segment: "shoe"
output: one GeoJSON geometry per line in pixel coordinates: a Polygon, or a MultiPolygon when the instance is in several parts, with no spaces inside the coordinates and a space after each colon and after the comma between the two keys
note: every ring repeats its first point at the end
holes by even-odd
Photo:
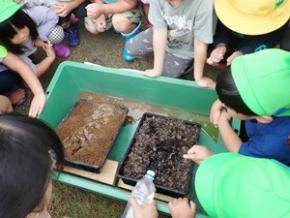
{"type": "Polygon", "coordinates": [[[53,46],[56,56],[61,58],[65,58],[69,57],[71,53],[71,49],[69,47],[62,43],[58,43],[60,44],[56,44],[53,46]]]}
{"type": "Polygon", "coordinates": [[[128,54],[127,49],[127,45],[128,41],[134,37],[140,32],[141,26],[141,22],[139,22],[139,23],[136,27],[132,32],[126,34],[122,33],[121,33],[123,37],[124,41],[123,52],[122,51],[122,56],[124,60],[130,62],[135,60],[137,58],[135,57],[134,57],[128,54]]]}
{"type": "Polygon", "coordinates": [[[65,29],[65,40],[69,45],[71,47],[75,47],[79,45],[80,44],[80,40],[77,28],[75,26],[71,25],[69,28],[65,29]]]}

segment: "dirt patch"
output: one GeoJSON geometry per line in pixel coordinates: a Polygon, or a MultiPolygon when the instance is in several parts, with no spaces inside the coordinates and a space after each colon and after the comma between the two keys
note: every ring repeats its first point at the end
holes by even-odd
{"type": "Polygon", "coordinates": [[[197,143],[200,131],[200,127],[198,124],[194,124],[174,119],[146,114],[144,120],[134,138],[133,143],[127,157],[124,162],[123,171],[124,176],[136,179],[140,179],[148,169],[150,169],[156,172],[155,184],[172,190],[177,190],[177,192],[186,193],[189,191],[190,182],[193,166],[192,162],[183,158],[183,154],[185,154],[190,147],[197,143]]]}
{"type": "Polygon", "coordinates": [[[61,123],[57,130],[59,136],[64,144],[65,150],[65,156],[67,160],[83,162],[89,164],[100,166],[102,165],[113,142],[123,122],[127,112],[124,108],[111,104],[99,104],[93,101],[80,101],[73,109],[65,121],[61,123]]]}

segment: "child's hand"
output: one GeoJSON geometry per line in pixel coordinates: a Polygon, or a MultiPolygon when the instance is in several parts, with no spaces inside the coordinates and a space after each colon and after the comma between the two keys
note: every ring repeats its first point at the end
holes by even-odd
{"type": "Polygon", "coordinates": [[[149,70],[145,70],[143,74],[144,75],[150,77],[157,77],[161,75],[161,72],[158,71],[154,69],[147,69],[149,70]]]}
{"type": "Polygon", "coordinates": [[[158,218],[158,213],[154,201],[149,202],[147,205],[143,206],[141,206],[139,205],[134,197],[131,197],[129,200],[132,206],[133,210],[134,218],[145,218],[143,217],[150,218],[158,218]]]}
{"type": "Polygon", "coordinates": [[[33,97],[29,111],[29,116],[31,117],[35,117],[41,113],[44,107],[46,101],[46,97],[44,93],[41,93],[37,94],[33,97]]]}
{"type": "Polygon", "coordinates": [[[194,202],[190,201],[186,198],[179,198],[177,199],[173,199],[173,200],[169,202],[169,210],[170,208],[172,218],[194,218],[196,213],[196,206],[194,202]]]}
{"type": "Polygon", "coordinates": [[[99,16],[96,21],[97,29],[98,32],[104,32],[106,29],[106,21],[105,14],[104,16],[103,14],[99,16]]]}
{"type": "Polygon", "coordinates": [[[218,126],[220,122],[229,122],[232,118],[230,114],[225,110],[222,110],[220,116],[220,117],[218,121],[218,126]]]}
{"type": "Polygon", "coordinates": [[[87,16],[92,19],[96,19],[97,18],[101,15],[104,14],[103,11],[103,4],[97,3],[93,3],[86,6],[87,13],[87,16]]]}
{"type": "Polygon", "coordinates": [[[236,51],[232,53],[227,59],[227,66],[229,66],[236,57],[243,55],[244,54],[240,51],[236,51]]]}
{"type": "Polygon", "coordinates": [[[209,118],[211,123],[217,128],[218,126],[218,122],[222,111],[224,107],[223,103],[218,99],[212,104],[210,112],[210,114],[209,118]]]}
{"type": "Polygon", "coordinates": [[[34,45],[39,48],[44,48],[44,47],[46,44],[44,41],[38,38],[34,41],[34,45]]]}
{"type": "Polygon", "coordinates": [[[69,2],[60,2],[55,4],[50,7],[59,17],[67,17],[72,10],[76,8],[75,2],[73,1],[69,2]]]}
{"type": "Polygon", "coordinates": [[[214,89],[216,85],[215,81],[209,78],[210,77],[203,77],[205,76],[199,78],[195,78],[195,82],[201,87],[213,88],[214,89]]]}
{"type": "Polygon", "coordinates": [[[46,42],[44,46],[43,47],[43,48],[46,53],[47,57],[52,58],[50,59],[55,59],[56,55],[55,57],[55,53],[52,45],[49,41],[47,44],[46,42]]]}
{"type": "Polygon", "coordinates": [[[184,153],[183,158],[192,160],[193,161],[198,164],[199,164],[203,161],[209,157],[213,155],[213,152],[204,146],[198,145],[193,145],[187,152],[187,154],[185,154],[184,153]]]}
{"type": "Polygon", "coordinates": [[[219,43],[214,49],[211,53],[208,59],[207,58],[207,63],[210,65],[215,65],[219,63],[220,61],[224,59],[224,56],[226,52],[226,47],[224,43],[219,43]]]}

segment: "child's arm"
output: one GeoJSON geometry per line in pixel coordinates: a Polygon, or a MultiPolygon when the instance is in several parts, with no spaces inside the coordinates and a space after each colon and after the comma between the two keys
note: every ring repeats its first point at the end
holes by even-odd
{"type": "Polygon", "coordinates": [[[197,84],[202,87],[207,87],[214,88],[215,86],[215,82],[211,79],[203,75],[204,73],[204,68],[207,57],[207,47],[208,47],[206,43],[204,43],[196,38],[194,40],[194,78],[197,84]]]}
{"type": "Polygon", "coordinates": [[[130,10],[136,7],[137,3],[137,0],[120,0],[115,3],[106,4],[96,3],[89,4],[86,8],[88,17],[95,19],[99,17],[102,14],[113,14],[125,12],[130,10]]]}
{"type": "Polygon", "coordinates": [[[166,44],[167,42],[167,29],[165,28],[159,28],[153,27],[153,41],[154,61],[154,65],[153,69],[146,70],[144,73],[144,75],[152,77],[160,76],[162,72],[164,61],[166,44]]]}
{"type": "Polygon", "coordinates": [[[48,69],[55,59],[55,54],[52,46],[49,42],[49,44],[46,43],[43,47],[47,55],[47,57],[40,62],[40,63],[36,65],[36,74],[38,77],[45,73],[47,69],[48,69]]]}
{"type": "Polygon", "coordinates": [[[19,57],[11,53],[8,53],[6,57],[3,60],[3,64],[4,64],[12,70],[20,74],[20,75],[27,84],[32,91],[34,95],[33,100],[32,100],[29,112],[29,116],[34,117],[41,113],[45,104],[45,100],[46,100],[44,92],[39,80],[38,79],[27,64],[22,61],[19,57]]]}
{"type": "Polygon", "coordinates": [[[231,126],[229,122],[229,118],[227,113],[224,109],[221,113],[218,123],[218,127],[224,143],[227,148],[230,152],[238,152],[241,146],[242,142],[238,135],[235,133],[231,126]]]}

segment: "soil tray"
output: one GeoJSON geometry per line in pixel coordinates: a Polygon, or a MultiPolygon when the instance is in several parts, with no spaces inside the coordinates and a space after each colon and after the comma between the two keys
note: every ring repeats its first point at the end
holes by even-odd
{"type": "Polygon", "coordinates": [[[198,142],[201,126],[200,124],[186,121],[179,120],[149,113],[145,113],[141,120],[131,143],[119,168],[117,176],[123,180],[125,184],[135,185],[137,180],[141,178],[145,174],[148,169],[155,171],[156,175],[154,182],[156,186],[157,192],[174,197],[181,197],[187,195],[190,190],[193,169],[194,165],[192,161],[184,159],[183,156],[187,151],[191,147],[198,142]]]}
{"type": "Polygon", "coordinates": [[[61,123],[57,129],[57,132],[65,147],[65,164],[74,167],[94,172],[99,173],[115,140],[118,134],[119,130],[125,119],[128,111],[125,107],[112,104],[99,104],[95,101],[81,100],[74,107],[66,119],[61,123]]]}

